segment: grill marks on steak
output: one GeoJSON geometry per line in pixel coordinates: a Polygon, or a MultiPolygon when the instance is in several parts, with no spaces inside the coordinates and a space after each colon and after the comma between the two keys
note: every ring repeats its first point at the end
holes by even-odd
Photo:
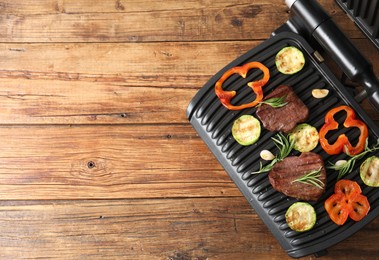
{"type": "MultiPolygon", "coordinates": [[[[296,198],[300,200],[313,201],[318,201],[325,191],[326,183],[326,173],[323,160],[320,155],[312,152],[307,152],[297,156],[290,156],[275,164],[273,168],[268,175],[269,181],[274,189],[290,197],[296,198]],[[311,184],[294,181],[307,174],[321,168],[319,179],[323,184],[321,188],[311,184]]],[[[280,85],[266,96],[265,100],[272,98],[277,98],[286,96],[285,100],[288,104],[280,108],[274,108],[267,104],[263,104],[255,110],[257,116],[268,131],[289,133],[295,128],[298,123],[304,122],[308,119],[309,111],[307,107],[295,93],[291,87],[284,85],[280,85]]]]}
{"type": "Polygon", "coordinates": [[[285,100],[288,104],[283,107],[279,108],[274,108],[266,104],[262,104],[261,106],[257,108],[256,114],[261,121],[264,127],[269,131],[273,132],[277,132],[281,131],[285,133],[289,133],[298,123],[305,122],[307,119],[309,114],[309,110],[307,107],[295,93],[291,87],[284,85],[280,85],[269,94],[266,96],[265,100],[272,98],[276,98],[286,96],[285,100]]]}
{"type": "Polygon", "coordinates": [[[323,161],[320,155],[312,152],[301,153],[301,156],[293,156],[285,158],[283,161],[278,162],[268,174],[269,180],[274,189],[281,192],[287,196],[296,198],[300,200],[313,201],[319,200],[325,190],[326,184],[326,174],[323,161]],[[321,167],[321,174],[319,178],[324,184],[322,189],[313,185],[293,181],[312,171],[320,169],[321,167]]]}

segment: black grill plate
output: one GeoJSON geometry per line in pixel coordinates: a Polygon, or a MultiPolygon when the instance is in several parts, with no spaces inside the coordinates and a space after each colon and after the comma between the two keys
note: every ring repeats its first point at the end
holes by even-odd
{"type": "MultiPolygon", "coordinates": [[[[344,178],[355,180],[361,185],[363,192],[369,199],[371,207],[370,213],[362,220],[356,223],[350,219],[341,227],[334,224],[329,218],[323,207],[323,201],[332,194],[336,180],[337,172],[327,170],[327,183],[326,192],[318,203],[312,203],[317,213],[317,223],[313,229],[304,233],[298,233],[289,229],[285,221],[284,215],[288,207],[297,200],[285,196],[272,188],[268,180],[267,173],[252,176],[250,172],[259,169],[260,157],[260,150],[269,149],[276,155],[277,150],[270,138],[275,134],[262,129],[260,140],[252,146],[242,147],[234,140],[231,134],[231,127],[235,119],[244,114],[255,114],[255,108],[238,111],[230,111],[223,107],[214,92],[214,85],[227,69],[253,61],[258,61],[269,67],[271,76],[268,84],[264,88],[265,95],[281,84],[291,85],[295,92],[310,109],[310,115],[307,122],[319,129],[323,125],[325,113],[332,108],[344,104],[348,105],[356,111],[358,117],[365,121],[370,130],[369,143],[374,144],[379,137],[379,129],[325,65],[314,58],[314,49],[299,35],[289,32],[283,32],[274,36],[235,60],[228,65],[211,78],[198,92],[190,103],[187,109],[187,117],[192,125],[248,201],[252,207],[268,227],[285,251],[292,257],[300,257],[311,254],[316,254],[352,235],[379,215],[379,188],[371,188],[364,185],[359,176],[359,165],[365,158],[357,162],[354,171],[344,178]],[[290,76],[279,73],[276,68],[274,59],[277,52],[285,46],[295,46],[302,50],[306,59],[306,64],[300,72],[290,76]],[[326,88],[330,91],[327,97],[320,100],[312,97],[311,92],[315,88],[326,88]]],[[[258,70],[251,70],[246,79],[234,75],[224,83],[224,90],[237,90],[237,95],[233,100],[233,104],[240,104],[252,101],[254,96],[250,88],[246,86],[246,82],[261,79],[262,73],[258,70]]],[[[323,157],[325,164],[342,159],[346,159],[346,155],[330,156],[324,152],[320,145],[313,150],[323,157]]],[[[352,142],[358,138],[359,131],[352,129],[344,130],[352,142]]],[[[338,136],[342,130],[334,135],[338,136]]]]}

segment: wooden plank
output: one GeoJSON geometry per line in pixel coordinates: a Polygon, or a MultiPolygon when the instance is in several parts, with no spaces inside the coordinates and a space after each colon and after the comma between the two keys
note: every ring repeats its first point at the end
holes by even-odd
{"type": "Polygon", "coordinates": [[[57,257],[66,259],[101,258],[123,257],[129,259],[193,259],[197,257],[201,259],[233,256],[246,257],[258,249],[265,254],[269,252],[275,257],[283,257],[285,254],[267,231],[267,229],[247,205],[243,198],[237,197],[232,201],[225,198],[212,198],[212,203],[206,198],[186,200],[167,199],[149,200],[51,202],[1,203],[0,210],[0,230],[2,234],[0,238],[0,257],[5,258],[53,258],[57,257]],[[256,232],[261,236],[251,236],[251,232],[256,232]],[[189,258],[180,258],[181,255],[189,258]]]}
{"type": "Polygon", "coordinates": [[[54,43],[50,44],[0,44],[0,54],[2,58],[0,62],[0,78],[7,78],[16,79],[69,81],[70,84],[77,81],[114,85],[118,84],[124,87],[129,86],[191,88],[200,88],[208,78],[239,56],[261,43],[261,41],[234,41],[232,42],[195,42],[191,43],[183,42],[148,43],[125,43],[113,44],[109,43],[87,44],[83,43],[61,44],[54,43]]]}
{"type": "MultiPolygon", "coordinates": [[[[2,1],[2,11],[0,15],[0,36],[3,42],[135,42],[158,41],[204,41],[265,39],[278,27],[288,19],[288,10],[283,1],[279,0],[271,1],[257,1],[223,0],[210,2],[198,0],[186,1],[177,1],[169,0],[152,4],[151,1],[141,0],[124,1],[120,0],[98,1],[64,1],[60,0],[36,1],[31,4],[26,1],[8,1],[2,1]]],[[[341,9],[332,1],[322,0],[321,4],[335,18],[337,23],[353,38],[363,37],[357,28],[353,26],[341,9]]]]}
{"type": "MultiPolygon", "coordinates": [[[[282,249],[266,227],[242,197],[227,198],[159,199],[89,201],[60,201],[0,202],[0,258],[5,259],[36,258],[87,259],[121,258],[136,259],[249,259],[253,256],[258,259],[290,259],[282,249]]],[[[373,243],[379,239],[379,219],[377,219],[355,235],[330,249],[328,255],[323,258],[327,260],[345,258],[347,247],[349,258],[370,258],[379,254],[373,243]]]]}
{"type": "Polygon", "coordinates": [[[194,43],[120,44],[5,44],[1,46],[0,54],[5,56],[0,62],[0,104],[0,122],[4,124],[65,124],[144,123],[188,122],[185,116],[186,108],[198,89],[215,73],[232,60],[260,42],[235,42],[223,43],[194,43]],[[215,60],[210,65],[209,59],[215,60]]]}
{"type": "MultiPolygon", "coordinates": [[[[5,124],[119,124],[142,123],[187,123],[185,111],[190,101],[199,89],[208,81],[211,76],[237,57],[258,45],[262,41],[238,41],[232,42],[161,43],[119,44],[0,44],[0,59],[0,123],[5,124]]],[[[373,63],[376,72],[379,76],[379,54],[373,46],[367,45],[367,40],[355,40],[354,42],[373,63]]],[[[365,104],[373,119],[379,121],[379,115],[365,104]]],[[[338,71],[337,67],[331,63],[332,71],[338,71]]]]}
{"type": "MultiPolygon", "coordinates": [[[[55,80],[75,82],[92,82],[114,84],[118,83],[124,86],[142,86],[188,88],[200,88],[206,80],[236,58],[263,42],[261,41],[233,41],[231,42],[195,42],[191,43],[179,42],[126,44],[75,44],[0,44],[0,54],[2,58],[0,62],[0,78],[39,80],[55,80]]],[[[352,41],[362,53],[373,65],[375,72],[379,75],[379,54],[373,45],[367,40],[358,39],[352,41]]],[[[336,70],[336,65],[331,70],[336,70]]]]}
{"type": "Polygon", "coordinates": [[[184,126],[164,125],[134,125],[130,126],[88,126],[72,127],[68,126],[56,127],[52,126],[28,127],[1,127],[0,134],[0,141],[3,145],[0,151],[0,199],[5,200],[26,199],[30,200],[41,199],[118,198],[192,197],[217,196],[240,196],[240,193],[203,142],[189,125],[184,126]]]}
{"type": "Polygon", "coordinates": [[[16,80],[0,79],[0,102],[4,102],[0,106],[0,120],[2,124],[108,124],[163,123],[181,123],[188,122],[185,115],[185,110],[196,91],[188,89],[164,89],[152,87],[132,87],[120,85],[116,83],[98,83],[33,80],[16,80]]]}
{"type": "MultiPolygon", "coordinates": [[[[208,78],[212,72],[200,70],[208,66],[206,52],[217,53],[218,46],[212,48],[210,44],[200,44],[193,47],[187,44],[183,44],[178,47],[174,44],[153,44],[137,45],[131,44],[115,46],[111,44],[101,45],[72,45],[68,46],[55,45],[21,45],[3,46],[4,54],[7,53],[7,62],[3,61],[0,82],[2,86],[0,97],[2,106],[0,119],[1,123],[20,124],[24,123],[39,124],[51,123],[55,124],[96,123],[131,123],[142,122],[146,123],[187,122],[184,111],[196,91],[191,89],[202,79],[208,78]],[[197,63],[191,63],[190,53],[197,53],[198,57],[192,57],[197,63]],[[173,87],[177,88],[163,89],[161,87],[173,87]],[[85,54],[93,52],[91,56],[85,54]],[[178,64],[178,60],[184,63],[178,64]]],[[[228,53],[232,55],[237,51],[235,45],[229,44],[233,46],[228,53]]],[[[224,60],[220,59],[217,63],[220,67],[224,60]]],[[[214,64],[214,71],[218,69],[214,64]]]]}

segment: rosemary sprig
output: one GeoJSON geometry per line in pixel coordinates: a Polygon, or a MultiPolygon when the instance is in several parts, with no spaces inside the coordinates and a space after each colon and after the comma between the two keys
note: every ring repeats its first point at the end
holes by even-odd
{"type": "Polygon", "coordinates": [[[292,150],[294,145],[295,140],[289,141],[289,138],[285,136],[281,133],[278,133],[276,136],[271,138],[274,142],[275,146],[279,149],[279,154],[268,164],[264,166],[263,165],[261,161],[260,163],[260,167],[259,171],[251,172],[251,174],[257,174],[267,172],[271,170],[277,162],[281,161],[286,157],[287,157],[292,150]]]}
{"type": "Polygon", "coordinates": [[[285,102],[287,95],[283,95],[285,96],[272,98],[259,102],[258,106],[265,104],[269,105],[274,108],[279,108],[284,106],[288,104],[288,102],[285,102]]]}
{"type": "Polygon", "coordinates": [[[352,156],[347,152],[346,152],[349,157],[351,157],[347,161],[347,162],[340,165],[336,165],[332,163],[329,164],[331,165],[326,168],[331,169],[338,171],[338,180],[342,178],[345,175],[351,172],[353,169],[357,160],[361,159],[363,157],[368,153],[374,152],[379,149],[379,139],[377,139],[377,143],[371,148],[368,147],[368,137],[366,140],[365,147],[364,151],[359,154],[352,156]]]}
{"type": "Polygon", "coordinates": [[[313,185],[321,189],[325,188],[324,187],[324,183],[318,178],[322,175],[321,174],[322,167],[318,168],[320,169],[314,170],[306,174],[299,178],[292,181],[292,183],[294,182],[298,182],[310,185],[313,185]]]}
{"type": "Polygon", "coordinates": [[[253,174],[257,174],[261,173],[268,172],[272,169],[277,162],[279,162],[278,158],[277,157],[275,158],[268,164],[264,166],[263,165],[261,161],[260,164],[260,169],[258,171],[250,173],[253,174]]]}
{"type": "Polygon", "coordinates": [[[282,133],[278,133],[275,137],[272,137],[272,139],[274,142],[274,143],[279,150],[279,155],[277,156],[278,160],[279,161],[283,160],[286,156],[287,157],[292,150],[295,142],[295,140],[290,141],[288,137],[284,136],[282,133]]]}

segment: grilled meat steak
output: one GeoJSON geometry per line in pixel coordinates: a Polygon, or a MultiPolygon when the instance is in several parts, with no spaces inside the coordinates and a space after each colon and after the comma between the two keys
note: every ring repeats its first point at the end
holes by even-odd
{"type": "Polygon", "coordinates": [[[313,201],[319,200],[325,190],[326,184],[326,174],[322,158],[318,154],[311,152],[301,153],[301,156],[293,156],[285,158],[283,161],[276,163],[272,170],[269,173],[269,180],[274,189],[285,194],[287,196],[296,198],[300,200],[313,201]],[[304,176],[304,175],[321,168],[320,176],[317,178],[323,183],[322,188],[308,183],[302,183],[294,180],[304,176]]]}
{"type": "Polygon", "coordinates": [[[291,87],[284,85],[280,85],[269,94],[266,96],[265,100],[272,98],[276,98],[286,96],[285,100],[288,104],[280,108],[274,108],[266,104],[262,104],[261,106],[257,108],[256,114],[261,121],[264,127],[269,131],[273,132],[277,132],[281,131],[285,133],[289,133],[297,124],[303,122],[307,120],[309,114],[309,110],[305,104],[298,98],[291,87]]]}

